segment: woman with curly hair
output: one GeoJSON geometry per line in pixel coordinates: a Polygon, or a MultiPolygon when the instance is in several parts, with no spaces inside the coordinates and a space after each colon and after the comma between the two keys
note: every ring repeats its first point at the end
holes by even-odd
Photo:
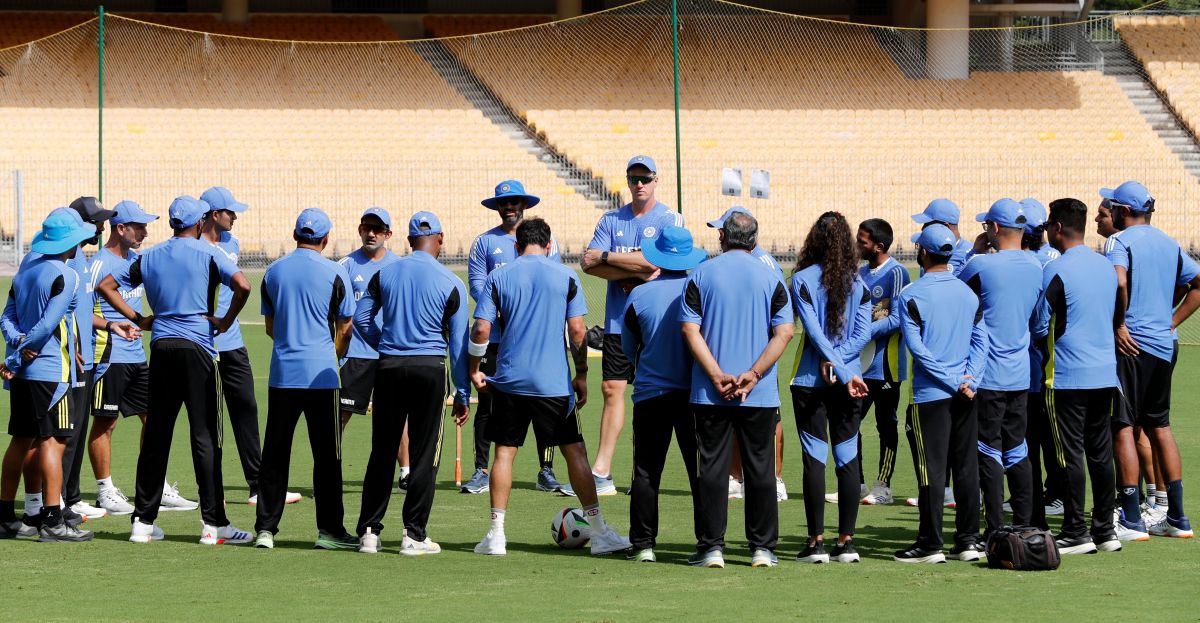
{"type": "Polygon", "coordinates": [[[842,214],[830,211],[821,215],[808,233],[791,279],[791,302],[804,330],[791,387],[794,410],[803,449],[804,501],[808,530],[808,543],[796,558],[801,562],[822,563],[830,561],[858,562],[859,556],[852,543],[859,502],[859,463],[857,459],[861,400],[867,393],[859,359],[862,350],[870,338],[871,308],[869,292],[858,274],[859,257],[849,225],[842,214]],[[826,552],[823,544],[825,487],[825,466],[831,445],[838,482],[838,540],[831,554],[826,552]]]}

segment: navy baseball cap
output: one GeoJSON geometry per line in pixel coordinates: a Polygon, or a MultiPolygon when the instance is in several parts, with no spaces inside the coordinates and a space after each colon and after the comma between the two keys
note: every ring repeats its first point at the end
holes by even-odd
{"type": "Polygon", "coordinates": [[[238,213],[244,212],[249,207],[244,203],[235,200],[232,194],[227,188],[219,186],[214,186],[205,191],[200,198],[211,206],[210,210],[226,210],[238,213]]]}
{"type": "Polygon", "coordinates": [[[1126,181],[1115,189],[1101,188],[1099,192],[1100,196],[1115,203],[1130,207],[1135,212],[1153,212],[1155,201],[1146,187],[1137,181],[1126,181]]]}
{"type": "Polygon", "coordinates": [[[627,164],[627,172],[632,168],[639,165],[646,168],[653,173],[657,173],[657,167],[655,162],[651,157],[643,155],[637,155],[630,159],[627,164]]]}
{"type": "Polygon", "coordinates": [[[380,220],[385,227],[390,231],[392,226],[392,221],[389,213],[384,209],[380,207],[369,207],[362,215],[360,222],[365,221],[367,217],[372,216],[380,220]]]}
{"type": "Polygon", "coordinates": [[[704,249],[695,247],[691,233],[685,228],[673,226],[669,226],[662,229],[658,236],[651,240],[643,242],[642,251],[646,260],[653,265],[662,269],[679,271],[691,269],[707,259],[708,255],[704,249]]]}
{"type": "Polygon", "coordinates": [[[992,204],[987,212],[976,215],[976,221],[981,222],[994,222],[1002,227],[1011,228],[1023,228],[1028,220],[1021,204],[1009,198],[1003,198],[992,204]]]}
{"type": "Polygon", "coordinates": [[[301,212],[296,221],[294,232],[296,236],[308,240],[317,241],[328,235],[332,227],[332,222],[326,213],[318,208],[307,208],[301,212]]]}
{"type": "Polygon", "coordinates": [[[51,212],[43,222],[41,230],[34,236],[31,246],[31,251],[46,255],[55,255],[63,253],[96,236],[97,232],[95,225],[85,222],[77,210],[70,208],[57,208],[51,212]]]}
{"type": "Polygon", "coordinates": [[[418,237],[442,233],[442,227],[437,216],[431,212],[425,211],[420,211],[412,215],[409,222],[409,236],[414,237],[418,237]],[[422,225],[428,228],[422,230],[422,225]]]}
{"type": "Polygon", "coordinates": [[[932,254],[943,256],[951,256],[958,238],[944,225],[940,223],[934,223],[912,236],[911,241],[932,254]]]}
{"type": "Polygon", "coordinates": [[[75,200],[68,206],[77,212],[84,221],[96,223],[108,220],[114,215],[113,211],[104,208],[97,198],[88,196],[90,197],[80,197],[75,200]]]}
{"type": "Polygon", "coordinates": [[[912,216],[913,221],[920,224],[924,224],[932,222],[937,222],[958,225],[960,217],[960,209],[953,201],[943,198],[933,200],[922,212],[912,216]]]}
{"type": "Polygon", "coordinates": [[[499,210],[498,203],[499,199],[512,197],[524,199],[527,203],[526,208],[532,208],[540,202],[540,198],[536,196],[531,195],[526,192],[521,181],[511,179],[500,182],[495,188],[493,197],[487,198],[481,201],[481,204],[490,209],[495,210],[499,210]]]}
{"type": "Polygon", "coordinates": [[[736,205],[731,207],[723,213],[723,215],[717,219],[707,222],[708,227],[720,229],[723,228],[724,222],[734,214],[739,213],[746,214],[750,216],[754,215],[747,209],[741,206],[736,205]]]}
{"type": "Polygon", "coordinates": [[[173,229],[182,229],[190,227],[201,221],[212,208],[206,202],[184,194],[174,199],[169,209],[169,223],[173,229]]]}
{"type": "Polygon", "coordinates": [[[1030,234],[1035,233],[1036,228],[1044,226],[1047,219],[1047,211],[1044,205],[1036,199],[1032,198],[1026,198],[1019,201],[1023,208],[1026,216],[1025,233],[1030,234]]]}
{"type": "Polygon", "coordinates": [[[114,216],[110,219],[113,225],[134,223],[141,224],[148,224],[159,218],[158,216],[149,214],[142,210],[139,204],[130,200],[123,200],[114,206],[114,216]]]}

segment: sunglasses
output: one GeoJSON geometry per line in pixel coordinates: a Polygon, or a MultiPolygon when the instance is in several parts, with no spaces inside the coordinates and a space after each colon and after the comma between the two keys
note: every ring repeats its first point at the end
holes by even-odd
{"type": "Polygon", "coordinates": [[[526,202],[522,199],[514,198],[506,198],[502,199],[498,199],[496,202],[496,206],[503,208],[514,207],[519,207],[526,202]]]}
{"type": "Polygon", "coordinates": [[[629,184],[634,185],[638,184],[647,185],[655,181],[657,177],[653,176],[629,175],[627,178],[629,184]]]}
{"type": "Polygon", "coordinates": [[[361,230],[365,230],[374,233],[378,235],[391,231],[385,226],[369,223],[360,223],[359,228],[361,230]]]}

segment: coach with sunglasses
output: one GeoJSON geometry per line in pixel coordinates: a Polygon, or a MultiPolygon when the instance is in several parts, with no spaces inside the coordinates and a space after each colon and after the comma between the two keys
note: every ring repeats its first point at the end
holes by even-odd
{"type": "Polygon", "coordinates": [[[583,272],[609,281],[606,301],[602,367],[603,371],[602,391],[604,400],[599,446],[593,468],[598,495],[614,495],[616,490],[611,474],[611,461],[624,420],[626,387],[633,378],[633,367],[621,347],[622,317],[630,289],[657,276],[659,270],[643,257],[641,250],[642,241],[656,237],[664,228],[672,226],[684,227],[684,218],[654,198],[658,180],[656,163],[648,156],[638,155],[627,162],[627,179],[632,198],[632,202],[602,216],[581,262],[583,272]]]}

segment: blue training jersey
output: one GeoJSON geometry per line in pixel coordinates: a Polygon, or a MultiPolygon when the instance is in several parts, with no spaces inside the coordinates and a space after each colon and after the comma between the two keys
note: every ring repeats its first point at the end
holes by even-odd
{"type": "MultiPolygon", "coordinates": [[[[492,271],[513,261],[518,257],[515,234],[505,233],[501,226],[497,226],[485,232],[476,238],[470,250],[468,260],[468,282],[471,299],[478,303],[487,277],[492,271]]],[[[552,235],[547,257],[554,262],[562,262],[558,243],[552,235]]],[[[489,340],[493,343],[499,343],[500,331],[498,326],[494,325],[489,340]]]]}
{"type": "Polygon", "coordinates": [[[210,244],[191,237],[173,237],[146,251],[127,264],[114,270],[112,275],[120,286],[132,288],[145,284],[145,299],[154,313],[151,343],[161,339],[174,338],[189,340],[201,346],[215,358],[217,352],[213,338],[214,328],[204,315],[216,315],[216,293],[219,285],[229,286],[238,268],[210,244]]]}
{"type": "Polygon", "coordinates": [[[688,275],[681,272],[669,272],[640,286],[630,293],[623,320],[622,347],[628,357],[635,365],[634,385],[632,400],[636,403],[674,391],[690,389],[692,358],[682,334],[680,318],[680,306],[688,275]]]}
{"type": "MultiPolygon", "coordinates": [[[[240,321],[235,320],[229,330],[215,337],[215,345],[218,352],[225,352],[242,348],[244,343],[240,328],[240,321]]],[[[229,232],[221,232],[219,242],[215,244],[208,243],[237,268],[240,249],[240,241],[229,232]]],[[[215,316],[221,317],[226,314],[232,302],[233,294],[231,289],[223,283],[218,289],[218,298],[215,316]]]]}
{"type": "Polygon", "coordinates": [[[75,312],[78,293],[82,288],[82,281],[77,273],[61,260],[34,253],[26,257],[13,279],[3,315],[3,330],[7,348],[5,364],[19,379],[56,383],[57,387],[52,404],[56,402],[78,378],[75,363],[77,326],[75,312]],[[19,351],[28,349],[38,355],[27,363],[19,351]]]}
{"type": "Polygon", "coordinates": [[[893,304],[900,291],[910,283],[909,271],[894,258],[890,258],[873,270],[868,264],[861,267],[859,274],[870,294],[872,311],[871,335],[874,347],[870,362],[863,374],[864,379],[898,382],[906,380],[908,376],[907,352],[901,335],[899,311],[893,304]]]}
{"type": "Polygon", "coordinates": [[[795,316],[801,323],[803,331],[791,384],[803,387],[824,387],[827,383],[821,376],[821,362],[826,361],[833,363],[836,382],[846,384],[853,378],[862,375],[860,358],[863,348],[871,339],[871,303],[870,294],[862,280],[856,275],[842,311],[842,328],[836,335],[830,336],[827,330],[830,320],[827,314],[827,291],[820,285],[823,272],[821,265],[811,265],[797,272],[792,277],[790,299],[795,316]]]}
{"type": "Polygon", "coordinates": [[[269,377],[269,388],[336,389],[340,387],[335,339],[336,320],[350,318],[354,312],[354,304],[348,283],[350,279],[343,267],[312,249],[297,249],[269,265],[261,284],[261,313],[273,321],[273,343],[269,377]]]}
{"type": "Polygon", "coordinates": [[[988,334],[989,356],[979,388],[998,391],[1028,390],[1030,375],[1030,326],[1034,307],[1041,292],[1042,268],[1032,255],[1022,250],[1017,249],[973,256],[958,276],[979,296],[983,310],[983,319],[988,334]]]}
{"type": "Polygon", "coordinates": [[[949,271],[939,271],[926,274],[902,290],[895,303],[901,322],[901,329],[912,360],[912,399],[915,404],[952,398],[964,382],[976,389],[983,372],[988,350],[988,338],[983,321],[983,312],[977,295],[949,271]]]}
{"type": "Polygon", "coordinates": [[[1200,273],[1200,267],[1175,241],[1160,230],[1149,225],[1136,225],[1110,236],[1107,257],[1114,266],[1126,268],[1127,274],[1128,304],[1125,315],[1125,324],[1131,336],[1143,351],[1166,361],[1172,361],[1175,337],[1172,324],[1174,288],[1189,283],[1200,273]]]}
{"type": "Polygon", "coordinates": [[[67,265],[75,271],[79,278],[79,288],[76,294],[76,302],[73,310],[79,332],[80,351],[83,361],[83,370],[90,370],[94,367],[95,359],[95,335],[93,328],[92,319],[94,315],[94,283],[91,278],[91,263],[86,256],[82,245],[78,248],[74,257],[67,261],[67,265]]]}
{"type": "Polygon", "coordinates": [[[751,252],[752,256],[757,259],[766,266],[774,271],[781,280],[785,279],[784,271],[772,254],[765,250],[761,245],[757,245],[751,252]]]}
{"type": "MultiPolygon", "coordinates": [[[[372,278],[383,268],[400,259],[397,255],[386,249],[384,256],[376,261],[369,259],[360,248],[343,257],[338,263],[345,269],[349,277],[355,303],[362,299],[372,278]]],[[[378,359],[378,352],[366,343],[356,324],[352,329],[351,341],[346,358],[378,359]]],[[[382,330],[382,318],[376,317],[376,323],[377,329],[382,330]]]]}
{"type": "Polygon", "coordinates": [[[475,309],[474,318],[502,324],[496,373],[488,382],[508,394],[543,397],[563,397],[572,396],[564,325],[569,318],[586,316],[587,309],[583,291],[576,272],[542,255],[531,254],[522,256],[488,275],[482,295],[475,309]]]}
{"type": "MultiPolygon", "coordinates": [[[[95,360],[97,377],[101,376],[109,364],[136,364],[147,362],[146,354],[141,340],[129,340],[111,335],[103,329],[95,329],[95,360]]],[[[91,274],[90,278],[92,289],[116,269],[127,264],[139,255],[131,250],[127,257],[121,258],[106,247],[91,257],[91,274]]],[[[101,297],[92,295],[95,300],[93,309],[95,314],[110,322],[116,323],[129,321],[101,297]]],[[[144,293],[144,286],[140,285],[136,287],[119,287],[118,291],[125,303],[136,312],[143,312],[142,300],[144,293]]]]}
{"type": "Polygon", "coordinates": [[[366,293],[358,303],[355,313],[355,323],[369,346],[374,346],[382,356],[450,356],[452,380],[457,390],[457,401],[465,405],[469,399],[470,388],[467,372],[466,340],[468,331],[466,289],[460,278],[424,251],[414,251],[411,255],[401,259],[380,270],[371,280],[366,293]]]}
{"type": "Polygon", "coordinates": [[[1045,387],[1053,389],[1097,389],[1117,387],[1115,338],[1112,329],[1117,287],[1117,279],[1110,263],[1102,256],[1083,245],[1077,245],[1045,266],[1043,273],[1043,292],[1035,312],[1034,335],[1046,339],[1046,357],[1044,369],[1045,387]]]}
{"type": "MultiPolygon", "coordinates": [[[[607,212],[600,219],[588,248],[603,251],[623,253],[640,251],[643,241],[654,237],[666,227],[671,226],[684,227],[684,219],[682,215],[671,210],[663,203],[658,202],[642,216],[635,216],[632,209],[632,204],[627,204],[618,209],[607,212]]],[[[605,311],[605,333],[616,335],[621,333],[621,318],[625,308],[628,296],[618,281],[608,281],[605,311]]]]}
{"type": "MultiPolygon", "coordinates": [[[[1040,393],[1044,385],[1045,377],[1045,369],[1047,343],[1043,336],[1039,337],[1035,332],[1031,337],[1029,353],[1030,359],[1030,380],[1029,393],[1040,393]]],[[[1044,244],[1038,250],[1028,250],[1027,253],[1034,257],[1043,268],[1050,262],[1058,258],[1060,254],[1048,244],[1044,244]]]]}
{"type": "MultiPolygon", "coordinates": [[[[689,275],[680,312],[680,321],[699,325],[701,334],[722,370],[735,376],[749,370],[766,347],[776,326],[792,323],[794,319],[786,287],[772,271],[762,270],[759,261],[744,251],[728,251],[701,264],[689,275]]],[[[690,402],[694,404],[758,407],[780,407],[776,364],[764,372],[761,379],[743,401],[726,401],[716,390],[698,363],[692,362],[690,402]]]]}

